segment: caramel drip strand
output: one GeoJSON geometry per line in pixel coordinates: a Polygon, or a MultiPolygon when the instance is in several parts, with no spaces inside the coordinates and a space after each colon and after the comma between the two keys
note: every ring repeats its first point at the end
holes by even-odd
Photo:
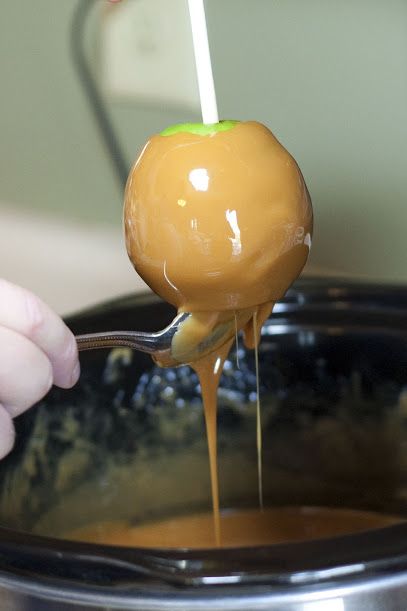
{"type": "Polygon", "coordinates": [[[236,360],[236,365],[237,369],[240,369],[239,356],[238,349],[239,351],[238,336],[238,331],[237,314],[235,310],[234,314],[235,330],[235,340],[236,360]]]}
{"type": "Polygon", "coordinates": [[[258,489],[259,507],[262,512],[264,508],[263,491],[262,457],[262,431],[261,412],[260,395],[259,372],[258,345],[259,338],[258,335],[258,326],[257,328],[258,321],[257,310],[253,316],[253,333],[254,343],[255,363],[256,385],[256,437],[257,459],[258,489]]]}
{"type": "Polygon", "coordinates": [[[196,372],[200,381],[203,402],[208,445],[213,514],[216,547],[221,547],[220,511],[217,454],[217,393],[219,382],[223,368],[224,362],[230,350],[233,340],[231,340],[217,351],[208,355],[193,364],[193,368],[196,372]]]}

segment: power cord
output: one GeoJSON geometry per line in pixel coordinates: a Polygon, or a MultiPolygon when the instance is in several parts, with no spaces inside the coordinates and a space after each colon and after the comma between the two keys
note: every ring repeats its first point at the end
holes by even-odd
{"type": "Polygon", "coordinates": [[[129,170],[124,153],[109,115],[106,105],[95,78],[87,58],[84,46],[84,37],[87,18],[92,8],[98,0],[79,0],[75,9],[71,25],[70,40],[70,47],[73,63],[80,82],[86,95],[89,106],[94,116],[101,135],[105,143],[116,174],[122,188],[124,188],[126,183],[129,170]]]}

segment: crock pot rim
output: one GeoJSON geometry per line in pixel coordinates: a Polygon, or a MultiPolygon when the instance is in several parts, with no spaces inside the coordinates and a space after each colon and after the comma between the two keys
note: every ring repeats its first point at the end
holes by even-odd
{"type": "MultiPolygon", "coordinates": [[[[130,548],[69,541],[0,528],[0,573],[17,573],[58,580],[62,571],[64,575],[86,573],[88,577],[92,570],[114,569],[123,572],[123,577],[117,581],[129,583],[129,574],[133,575],[136,584],[142,576],[148,582],[159,580],[167,584],[189,586],[210,586],[252,584],[274,586],[309,586],[338,580],[377,576],[389,572],[407,571],[407,522],[350,535],[272,546],[206,550],[130,548]],[[40,572],[33,562],[34,557],[40,561],[40,572]],[[228,561],[225,568],[225,555],[228,561]]],[[[76,582],[82,581],[77,576],[76,582]]]]}
{"type": "MultiPolygon", "coordinates": [[[[338,278],[305,277],[300,279],[289,289],[284,297],[274,307],[273,314],[301,309],[317,309],[328,304],[333,304],[335,310],[342,310],[351,306],[355,307],[355,302],[360,304],[359,308],[393,311],[391,310],[404,311],[407,316],[407,284],[381,284],[363,280],[359,281],[355,279],[349,280],[338,278]]],[[[113,307],[119,310],[128,308],[135,305],[163,304],[170,310],[176,310],[152,292],[145,291],[137,294],[132,293],[113,298],[70,314],[65,317],[66,322],[73,325],[84,316],[102,314],[113,307]]]]}

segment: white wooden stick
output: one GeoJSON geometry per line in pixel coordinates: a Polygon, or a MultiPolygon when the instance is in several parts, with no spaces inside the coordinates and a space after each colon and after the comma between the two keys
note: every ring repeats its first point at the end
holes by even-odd
{"type": "Polygon", "coordinates": [[[208,124],[219,123],[219,118],[212,69],[206,22],[204,4],[204,0],[188,0],[193,40],[200,99],[203,123],[208,124]]]}

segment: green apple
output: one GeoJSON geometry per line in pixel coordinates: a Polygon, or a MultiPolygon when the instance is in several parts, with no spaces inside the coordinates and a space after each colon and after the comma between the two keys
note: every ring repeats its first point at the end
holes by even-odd
{"type": "Polygon", "coordinates": [[[204,136],[226,131],[231,129],[240,122],[239,121],[233,120],[224,120],[213,124],[191,123],[176,124],[168,127],[159,134],[162,136],[170,136],[179,133],[189,133],[204,136]]]}

